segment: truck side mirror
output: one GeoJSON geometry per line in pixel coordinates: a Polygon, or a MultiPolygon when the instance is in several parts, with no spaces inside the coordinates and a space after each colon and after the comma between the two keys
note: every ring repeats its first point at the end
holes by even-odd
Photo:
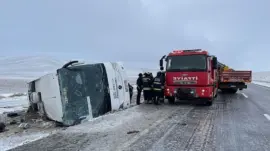
{"type": "Polygon", "coordinates": [[[163,59],[161,59],[159,63],[160,67],[163,66],[163,59]]]}
{"type": "Polygon", "coordinates": [[[163,60],[167,58],[165,58],[166,56],[165,54],[163,57],[162,55],[162,59],[161,57],[159,64],[160,66],[160,70],[164,70],[163,64],[163,60]]]}
{"type": "Polygon", "coordinates": [[[218,69],[218,64],[217,57],[213,57],[212,61],[212,65],[213,69],[218,69]]]}
{"type": "Polygon", "coordinates": [[[164,69],[163,64],[163,59],[160,59],[159,66],[160,64],[160,70],[163,70],[164,69]]]}

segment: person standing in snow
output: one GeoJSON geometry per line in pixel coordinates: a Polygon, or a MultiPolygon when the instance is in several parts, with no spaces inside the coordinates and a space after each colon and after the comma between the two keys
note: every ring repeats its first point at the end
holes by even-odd
{"type": "Polygon", "coordinates": [[[5,129],[6,125],[2,122],[0,122],[0,133],[5,131],[5,129]]]}
{"type": "Polygon", "coordinates": [[[155,94],[153,88],[154,77],[152,73],[150,72],[148,72],[148,73],[150,80],[149,84],[151,85],[151,91],[149,93],[149,97],[151,101],[154,101],[155,94]]]}
{"type": "Polygon", "coordinates": [[[137,86],[137,96],[136,101],[137,105],[141,105],[140,104],[141,93],[143,89],[143,77],[142,73],[139,73],[138,77],[139,76],[136,82],[137,86]]]}
{"type": "Polygon", "coordinates": [[[162,102],[164,103],[164,98],[165,100],[164,96],[164,92],[165,80],[165,72],[164,71],[160,71],[161,75],[160,80],[161,78],[161,86],[162,84],[161,89],[162,87],[161,101],[162,102]]]}
{"type": "Polygon", "coordinates": [[[156,77],[154,78],[153,87],[154,102],[156,105],[160,104],[160,100],[162,97],[162,92],[163,94],[162,87],[162,86],[164,82],[162,81],[161,72],[158,72],[156,77]]]}
{"type": "Polygon", "coordinates": [[[129,82],[128,84],[130,96],[130,100],[132,100],[133,92],[133,88],[130,84],[129,82]]]}
{"type": "Polygon", "coordinates": [[[152,79],[150,73],[144,73],[144,75],[142,79],[143,83],[143,87],[144,99],[147,104],[148,102],[149,104],[150,100],[152,100],[151,92],[152,90],[152,79]]]}

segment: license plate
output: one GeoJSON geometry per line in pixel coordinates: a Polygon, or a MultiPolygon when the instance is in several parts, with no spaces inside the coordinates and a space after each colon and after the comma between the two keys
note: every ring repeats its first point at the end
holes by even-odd
{"type": "Polygon", "coordinates": [[[231,85],[230,87],[237,87],[235,85],[231,85]]]}

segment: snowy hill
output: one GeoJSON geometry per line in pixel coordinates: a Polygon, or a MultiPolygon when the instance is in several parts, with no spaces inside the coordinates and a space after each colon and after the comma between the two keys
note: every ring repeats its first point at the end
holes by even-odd
{"type": "Polygon", "coordinates": [[[55,59],[49,56],[42,56],[44,57],[36,56],[25,56],[21,57],[11,57],[1,58],[0,61],[0,67],[1,65],[0,72],[0,78],[3,79],[32,79],[41,76],[54,70],[60,67],[65,63],[64,61],[55,59]]]}
{"type": "Polygon", "coordinates": [[[270,71],[267,71],[263,72],[259,72],[253,73],[253,80],[257,81],[266,82],[270,82],[270,71]]]}
{"type": "MultiPolygon", "coordinates": [[[[41,76],[51,72],[61,67],[66,63],[71,60],[73,60],[75,59],[70,59],[70,60],[66,59],[57,59],[51,56],[23,56],[19,57],[4,57],[0,58],[0,67],[1,65],[0,72],[0,79],[34,79],[41,76]]],[[[156,72],[158,70],[152,69],[142,68],[140,69],[127,69],[127,72],[130,77],[137,77],[138,73],[146,71],[152,72],[156,72]]],[[[79,59],[84,61],[87,63],[93,63],[96,61],[88,61],[81,59],[79,59]]],[[[124,65],[125,67],[125,62],[124,65]]]]}
{"type": "Polygon", "coordinates": [[[252,76],[253,83],[265,86],[270,87],[270,71],[266,71],[264,72],[257,72],[253,73],[253,78],[252,76]]]}

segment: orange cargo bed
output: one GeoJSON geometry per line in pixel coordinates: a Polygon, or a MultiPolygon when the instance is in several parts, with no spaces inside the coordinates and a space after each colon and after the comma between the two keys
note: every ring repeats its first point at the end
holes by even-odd
{"type": "Polygon", "coordinates": [[[239,82],[250,83],[252,80],[252,71],[243,71],[237,70],[239,71],[225,71],[221,72],[220,77],[220,81],[223,82],[239,82]]]}

